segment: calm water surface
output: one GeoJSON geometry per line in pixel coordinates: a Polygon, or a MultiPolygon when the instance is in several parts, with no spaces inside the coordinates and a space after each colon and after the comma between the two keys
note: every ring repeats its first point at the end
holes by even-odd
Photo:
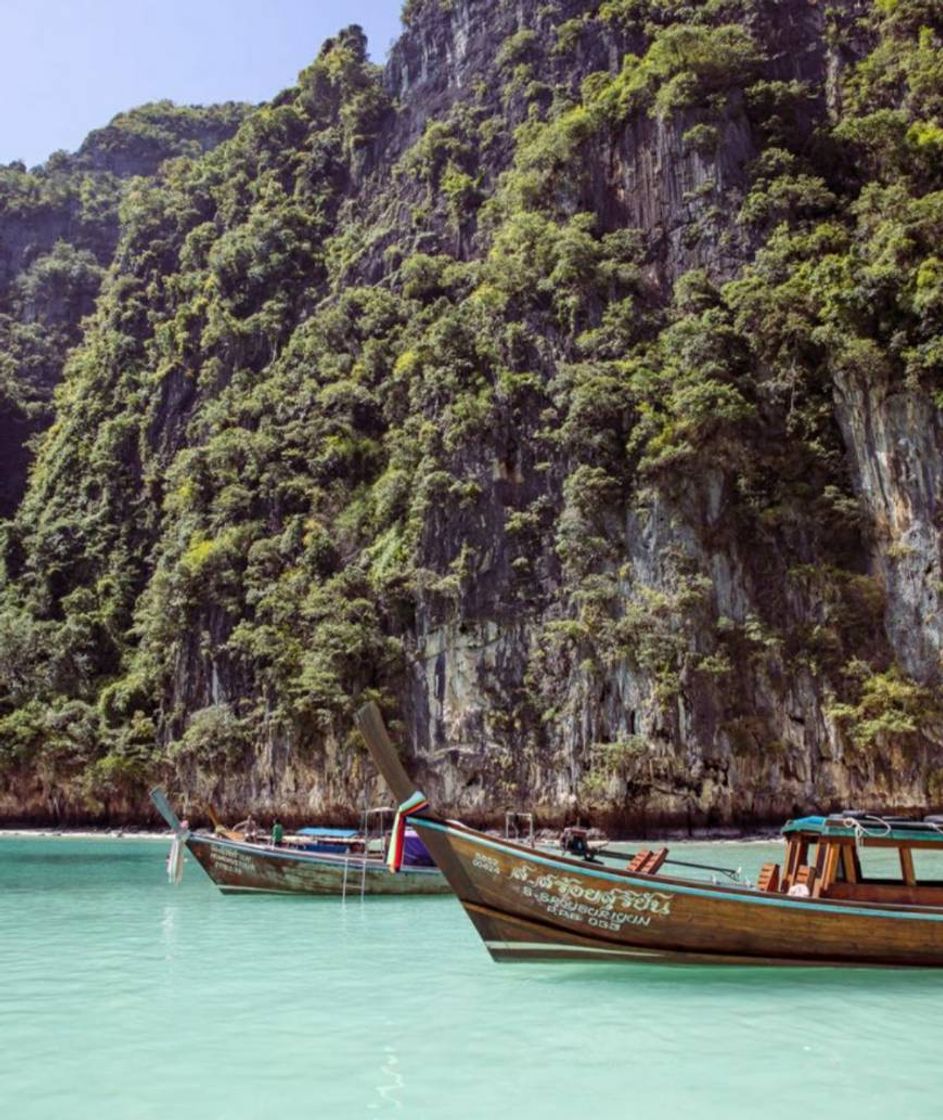
{"type": "MultiPolygon", "coordinates": [[[[178,889],[164,883],[165,844],[142,841],[2,838],[0,842],[0,1115],[11,1120],[163,1120],[175,1116],[214,1120],[257,1120],[399,1116],[426,1120],[607,1120],[618,1117],[779,1118],[846,1116],[899,1120],[942,1116],[943,973],[818,970],[717,969],[650,965],[494,965],[452,898],[340,900],[222,897],[191,859],[178,889]]],[[[684,856],[755,868],[782,853],[779,845],[684,846],[684,856]]]]}

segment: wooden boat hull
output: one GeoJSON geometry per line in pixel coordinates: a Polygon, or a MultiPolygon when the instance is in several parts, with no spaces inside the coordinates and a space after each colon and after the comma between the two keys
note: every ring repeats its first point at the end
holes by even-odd
{"type": "Polygon", "coordinates": [[[391,742],[376,704],[369,701],[358,710],[356,720],[369,750],[396,798],[405,806],[420,805],[407,817],[448,879],[493,957],[498,960],[665,961],[705,963],[943,967],[943,907],[795,896],[741,887],[728,887],[618,869],[533,849],[485,835],[456,822],[437,820],[424,805],[391,742]]]}
{"type": "Polygon", "coordinates": [[[747,888],[723,887],[655,875],[639,875],[537,851],[481,834],[458,824],[420,815],[408,819],[446,874],[494,960],[666,961],[780,965],[833,965],[943,967],[943,908],[886,906],[768,894],[747,888]]]}
{"type": "Polygon", "coordinates": [[[223,893],[265,893],[307,895],[432,895],[452,893],[447,881],[439,868],[405,867],[397,874],[391,873],[382,860],[354,855],[346,856],[327,853],[306,853],[245,843],[209,834],[190,833],[185,845],[223,893]]]}

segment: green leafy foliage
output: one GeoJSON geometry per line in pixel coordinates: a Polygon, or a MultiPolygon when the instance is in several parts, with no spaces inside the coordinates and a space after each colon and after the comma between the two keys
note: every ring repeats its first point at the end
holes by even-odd
{"type": "MultiPolygon", "coordinates": [[[[0,390],[28,410],[21,369],[51,370],[71,353],[22,506],[4,530],[0,617],[0,737],[3,767],[63,775],[90,805],[138,791],[158,772],[222,772],[282,743],[299,759],[350,759],[349,727],[355,696],[400,696],[427,637],[506,623],[536,635],[527,664],[503,668],[514,682],[486,718],[510,774],[536,727],[581,724],[560,695],[622,711],[610,682],[627,680],[677,741],[688,695],[711,696],[713,728],[754,727],[741,680],[781,681],[795,666],[836,702],[831,712],[862,745],[920,732],[933,705],[894,665],[882,627],[883,591],[863,566],[869,547],[833,410],[837,385],[941,395],[943,311],[940,26],[930,4],[881,2],[864,31],[870,50],[845,71],[834,117],[808,81],[786,80],[768,57],[760,3],[612,0],[553,30],[554,12],[506,37],[478,81],[427,119],[403,126],[358,28],[332,38],[293,88],[249,114],[226,110],[220,128],[240,122],[230,141],[203,152],[207,119],[160,106],[118,120],[84,150],[81,185],[62,170],[0,173],[0,205],[17,217],[69,202],[90,226],[120,205],[120,237],[111,269],[84,244],[55,242],[22,272],[3,304],[0,390]],[[680,170],[669,185],[647,186],[646,228],[628,221],[645,144],[669,145],[680,170]],[[120,190],[87,170],[140,149],[164,154],[159,173],[120,190]],[[662,203],[679,220],[662,226],[662,203]]],[[[616,726],[589,771],[589,787],[633,781],[648,746],[616,726]]],[[[415,0],[403,13],[408,24],[449,17],[441,0],[415,0]]]]}

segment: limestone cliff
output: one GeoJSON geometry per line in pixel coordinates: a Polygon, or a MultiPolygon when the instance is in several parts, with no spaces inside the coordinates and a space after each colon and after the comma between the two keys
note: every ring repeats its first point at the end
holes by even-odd
{"type": "Polygon", "coordinates": [[[146,783],[162,779],[184,800],[293,818],[355,815],[371,773],[350,718],[360,696],[379,696],[408,746],[421,788],[447,811],[483,821],[520,807],[556,820],[580,812],[617,827],[750,823],[850,803],[941,807],[939,462],[943,235],[943,25],[932,3],[619,0],[410,0],[404,34],[382,70],[369,65],[358,28],[340,33],[291,87],[210,154],[175,161],[125,204],[117,254],[69,371],[29,492],[7,529],[0,668],[5,816],[141,815],[146,783]]]}

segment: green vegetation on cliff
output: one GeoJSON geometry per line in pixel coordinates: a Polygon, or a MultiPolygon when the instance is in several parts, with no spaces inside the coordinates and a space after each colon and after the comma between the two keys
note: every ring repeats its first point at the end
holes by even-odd
{"type": "Polygon", "coordinates": [[[66,357],[81,339],[81,320],[92,312],[105,269],[112,259],[120,235],[119,206],[130,178],[153,175],[164,161],[183,156],[197,157],[233,134],[249,107],[231,104],[209,108],[184,108],[162,101],[117,116],[108,126],[91,134],[76,155],[57,151],[44,165],[29,172],[20,162],[0,168],[0,439],[3,445],[3,476],[0,480],[0,516],[11,516],[23,494],[28,459],[26,439],[50,424],[52,392],[62,377],[66,357]]]}
{"type": "MultiPolygon", "coordinates": [[[[23,393],[31,363],[54,369],[72,348],[22,504],[4,529],[0,631],[0,771],[16,796],[77,812],[138,805],[146,783],[160,777],[202,788],[254,768],[272,801],[289,802],[286,774],[322,774],[323,804],[340,803],[360,775],[350,717],[357,696],[375,695],[439,742],[447,685],[434,667],[441,635],[514,633],[513,656],[485,663],[472,698],[453,702],[483,746],[469,775],[495,800],[524,798],[546,768],[567,771],[572,794],[625,807],[664,791],[688,812],[713,813],[730,758],[782,756],[785,709],[858,757],[876,758],[890,735],[923,750],[932,745],[939,666],[899,649],[889,618],[889,571],[909,546],[876,520],[855,480],[840,399],[898,394],[943,401],[943,18],[929,0],[841,3],[799,19],[763,0],[611,0],[528,6],[529,20],[491,48],[486,68],[426,111],[421,90],[393,93],[356,28],[340,33],[286,93],[246,117],[230,140],[204,154],[185,128],[176,157],[120,193],[120,239],[109,271],[78,241],[56,244],[10,287],[0,393],[23,393]]],[[[82,223],[117,203],[112,181],[69,174],[67,190],[80,190],[82,223]]],[[[58,182],[7,169],[0,190],[37,207],[58,182]]],[[[454,4],[410,2],[403,59],[426,21],[450,21],[454,4]]],[[[98,167],[127,141],[120,117],[75,157],[98,167]]],[[[170,124],[147,113],[128,132],[134,149],[160,143],[170,124]]]]}

